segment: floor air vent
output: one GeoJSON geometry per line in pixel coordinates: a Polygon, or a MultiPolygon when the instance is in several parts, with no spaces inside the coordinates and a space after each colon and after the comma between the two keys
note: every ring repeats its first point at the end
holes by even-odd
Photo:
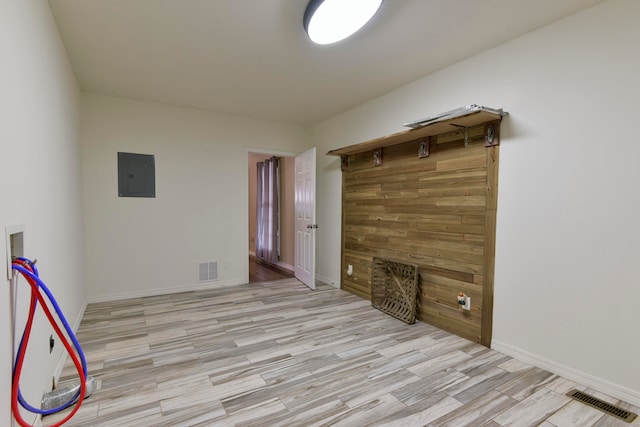
{"type": "Polygon", "coordinates": [[[574,389],[565,394],[566,395],[587,405],[595,408],[631,424],[636,418],[637,414],[631,412],[610,404],[583,392],[574,389]]]}

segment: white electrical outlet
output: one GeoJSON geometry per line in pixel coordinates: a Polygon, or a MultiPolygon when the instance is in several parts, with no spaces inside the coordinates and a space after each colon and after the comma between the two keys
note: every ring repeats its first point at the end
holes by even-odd
{"type": "Polygon", "coordinates": [[[467,296],[465,298],[465,304],[461,307],[466,310],[470,310],[471,308],[471,298],[467,296]]]}

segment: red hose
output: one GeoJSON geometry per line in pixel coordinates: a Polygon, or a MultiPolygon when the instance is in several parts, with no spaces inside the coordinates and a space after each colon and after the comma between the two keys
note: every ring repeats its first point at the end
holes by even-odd
{"type": "MultiPolygon", "coordinates": [[[[20,413],[18,398],[20,377],[24,363],[25,354],[27,349],[38,300],[45,314],[68,353],[71,357],[80,377],[80,393],[77,401],[72,411],[62,420],[47,427],[57,427],[61,426],[74,416],[79,409],[84,399],[86,388],[86,378],[81,363],[66,337],[62,332],[52,315],[40,290],[38,284],[29,277],[21,272],[31,287],[31,300],[29,314],[25,327],[23,338],[23,348],[18,357],[16,363],[14,370],[12,388],[12,400],[11,404],[14,417],[20,426],[25,427],[31,427],[33,426],[23,419],[20,413]]],[[[29,263],[15,260],[13,262],[18,264],[32,272],[34,271],[29,263]]]]}

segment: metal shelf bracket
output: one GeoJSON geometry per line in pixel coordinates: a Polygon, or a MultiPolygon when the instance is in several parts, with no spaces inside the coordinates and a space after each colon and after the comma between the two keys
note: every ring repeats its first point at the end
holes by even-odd
{"type": "Polygon", "coordinates": [[[430,151],[431,135],[420,142],[418,153],[418,157],[421,158],[426,158],[430,156],[430,151]]]}
{"type": "Polygon", "coordinates": [[[455,127],[463,134],[464,138],[464,145],[466,148],[469,144],[469,127],[464,126],[460,125],[453,124],[451,125],[455,127]]]}
{"type": "Polygon", "coordinates": [[[485,124],[484,131],[484,135],[485,141],[484,146],[489,147],[498,146],[500,142],[499,134],[500,132],[500,122],[491,122],[485,124]]]}

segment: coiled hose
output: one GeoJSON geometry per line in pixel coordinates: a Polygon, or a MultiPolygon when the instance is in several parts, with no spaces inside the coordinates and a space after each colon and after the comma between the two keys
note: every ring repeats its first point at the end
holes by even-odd
{"type": "Polygon", "coordinates": [[[48,427],[57,427],[61,426],[74,416],[79,409],[84,399],[86,390],[87,370],[86,360],[79,343],[55,299],[50,291],[39,277],[39,273],[34,262],[26,258],[14,258],[12,262],[12,269],[18,272],[26,279],[31,289],[31,296],[29,313],[16,355],[12,381],[12,411],[15,419],[21,427],[29,427],[33,426],[21,417],[19,405],[30,412],[43,415],[48,415],[62,411],[75,403],[74,408],[64,419],[48,427]],[[74,363],[80,379],[80,389],[69,401],[55,408],[44,410],[36,408],[28,404],[21,394],[19,384],[36,309],[38,301],[51,325],[74,363]],[[66,333],[72,342],[72,346],[54,318],[42,293],[46,295],[66,333]]]}

